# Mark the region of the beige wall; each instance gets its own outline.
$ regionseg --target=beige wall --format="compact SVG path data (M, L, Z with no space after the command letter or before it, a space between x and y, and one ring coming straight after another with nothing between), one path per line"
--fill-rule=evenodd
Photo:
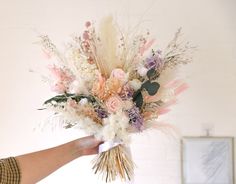
M38 1L22 0L0 0L0 102L0 157L22 154L60 144L83 135L79 132L74 130L53 130L49 128L42 131L32 131L49 116L49 112L41 112L36 110L49 95L48 86L42 83L40 75L29 73L27 69L32 68L41 72L43 67L47 64L43 59L39 47L32 44L37 38L37 32L48 33L58 44L62 44L72 33L82 30L84 20L96 20L110 13L114 14L121 23L132 25L143 17L144 22L142 27L148 27L157 37L158 42L163 45L169 40L177 28L182 26L187 38L199 47L195 57L195 62L182 69L191 88L181 96L179 102L167 116L163 117L164 120L177 126L183 135L199 136L204 134L203 127L207 124L213 128L212 135L219 136L236 136L236 130L236 34L236 0L124 0L89 0L85 1L79 0L42 0ZM152 184L180 184L180 165L178 140L166 136L158 132L153 131L134 137L132 147L135 162L138 166L134 183L139 184L147 183ZM40 183L44 184L53 183L61 184L68 183L72 184L79 183L100 183L91 172L89 163L92 157L75 160Z

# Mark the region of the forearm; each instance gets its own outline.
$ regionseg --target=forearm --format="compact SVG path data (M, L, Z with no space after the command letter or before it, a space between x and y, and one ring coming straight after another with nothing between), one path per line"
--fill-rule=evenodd
M21 184L34 184L47 176L67 163L81 156L82 154L82 150L80 149L79 140L75 140L65 144L52 148L45 150L27 154L16 157L17 161L18 161L21 172Z

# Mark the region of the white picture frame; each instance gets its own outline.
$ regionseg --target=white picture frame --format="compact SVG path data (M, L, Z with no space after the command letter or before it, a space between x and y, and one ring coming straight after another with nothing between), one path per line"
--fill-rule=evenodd
M182 142L182 147L181 151L182 159L182 184L234 184L234 137L183 137Z

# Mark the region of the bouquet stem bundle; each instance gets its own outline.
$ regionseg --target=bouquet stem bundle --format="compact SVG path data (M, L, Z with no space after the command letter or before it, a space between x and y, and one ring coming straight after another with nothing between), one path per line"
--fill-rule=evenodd
M126 181L131 180L133 176L134 164L131 158L131 154L129 152L128 148L122 145L119 145L107 151L101 153L95 158L94 163L93 169L95 170L95 174L100 173L107 183L115 180L118 175L122 179L120 180Z
M142 34L136 34L136 31L126 33L114 22L112 16L104 18L97 30L94 24L89 21L85 23L85 29L82 35L74 36L72 41L68 43L65 54L59 51L47 36L40 36L43 49L46 55L56 57L57 61L53 62L49 69L51 75L47 80L51 88L57 95L44 102L45 108L53 110L54 114L62 117L64 128L82 128L88 135L93 135L103 141L103 145L99 146L99 154L94 161L93 168L96 174L101 174L103 178L106 182L114 181L118 175L122 181L130 181L133 177L134 165L128 148L124 145L130 145L130 134L142 132L144 130L152 128L157 128L161 130L169 125L155 123L157 118L170 110L169 106L176 103L176 96L187 88L187 85L174 77L175 69L178 65L186 64L190 62L192 58L192 46L181 39L181 29L179 29L174 38L168 45L164 52L158 49L152 49L155 39L150 37L149 31Z

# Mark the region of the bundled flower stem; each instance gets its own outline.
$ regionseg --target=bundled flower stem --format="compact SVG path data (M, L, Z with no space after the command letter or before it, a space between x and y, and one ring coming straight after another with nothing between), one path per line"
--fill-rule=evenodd
M122 145L119 145L107 151L100 153L95 159L93 168L95 172L95 174L100 173L107 183L115 180L118 175L123 181L131 180L133 177L134 164L129 153L127 151L128 148Z

